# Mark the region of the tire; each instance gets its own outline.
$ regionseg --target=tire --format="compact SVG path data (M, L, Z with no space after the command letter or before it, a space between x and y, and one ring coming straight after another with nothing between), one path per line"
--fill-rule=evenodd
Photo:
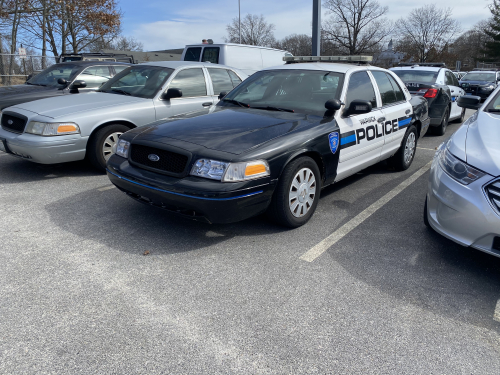
M397 171L404 171L410 167L414 158L416 150L418 135L416 127L412 124L408 129L403 139L400 147L396 153L389 160L389 164Z
M91 135L87 148L87 157L91 164L100 171L105 172L107 159L111 156L111 148L118 140L119 136L130 129L129 127L119 124L110 124L98 130Z
M462 123L464 121L466 110L465 108L462 108L461 115L460 117L452 121L455 123Z
M267 213L274 222L290 228L297 228L307 223L314 213L318 203L320 193L321 177L319 169L315 161L309 157L304 156L294 160L287 165L280 178Z
M434 134L441 136L445 134L447 126L448 125L450 112L449 111L449 107L446 107L445 112L442 119L441 124L437 127L433 128L434 132Z
M427 195L426 197L424 207L423 220L425 225L429 228L431 228L431 227L428 220L428 212Z

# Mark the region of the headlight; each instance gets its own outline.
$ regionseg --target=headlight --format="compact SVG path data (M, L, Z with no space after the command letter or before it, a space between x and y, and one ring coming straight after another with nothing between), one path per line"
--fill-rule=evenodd
M27 133L29 133L44 136L54 136L72 134L80 134L80 129L78 125L74 123L66 122L68 123L50 123L38 122L34 121L29 123L25 131Z
M451 177L463 185L467 185L486 175L485 173L478 170L474 168L452 155L448 148L443 149L439 156L439 163L442 169Z
M483 89L488 90L492 90L496 87L494 85L490 84L489 85L485 85L481 86Z
M128 154L130 146L130 142L123 140L119 140L117 144L115 154L120 156L124 158L128 158Z
M269 176L269 167L266 161L260 160L250 162L234 163L230 163L207 159L198 159L193 167L190 174L196 176L227 182L233 182L249 180Z

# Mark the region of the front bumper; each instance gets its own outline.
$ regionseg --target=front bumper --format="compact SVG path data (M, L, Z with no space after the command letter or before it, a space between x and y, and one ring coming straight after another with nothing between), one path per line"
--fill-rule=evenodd
M234 183L224 183L198 177L190 176L183 178L176 178L152 172L130 165L126 159L114 155L108 160L107 169L107 174L111 182L118 188L137 201L161 208L178 215L191 219L213 223L228 223L240 221L257 215L265 211L270 203L275 186L274 182L265 179Z
M442 170L438 162L438 158L435 158L431 168L427 197L427 209L429 223L437 232L459 244L480 250L496 256L500 258L500 249L498 245L500 238L500 215L495 212L487 199L483 187L494 179L490 176L486 176L468 185L463 185L457 182Z
M0 127L0 139L6 146L6 152L11 155L34 162L44 164L53 164L81 160L85 158L88 137L83 137L78 134L60 136L46 137L25 133L19 134L8 131Z

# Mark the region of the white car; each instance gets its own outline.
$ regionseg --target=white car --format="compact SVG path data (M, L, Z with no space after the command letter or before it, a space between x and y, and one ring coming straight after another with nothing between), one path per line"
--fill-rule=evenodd
M221 92L229 92L246 78L246 74L227 66L204 63L172 61L140 64L127 68L102 85L98 91L84 95L70 95L39 100L20 104L4 109L1 120L0 138L4 151L12 155L37 163L49 164L81 160L87 157L94 166L104 171L106 163L119 136L130 129L163 119L186 113L209 109L216 103Z

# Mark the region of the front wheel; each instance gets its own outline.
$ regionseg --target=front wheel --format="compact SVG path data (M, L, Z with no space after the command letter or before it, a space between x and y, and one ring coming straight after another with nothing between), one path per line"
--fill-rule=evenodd
M321 178L318 166L313 159L304 156L292 161L291 163L287 165L279 180L278 185L274 193L268 212L269 216L277 223L291 228L295 228L304 225L312 216L317 206L320 194Z
M417 130L415 126L411 125L408 129L404 137L401 145L396 154L389 159L389 163L398 171L403 171L409 168L414 158L416 149L417 141Z
M87 148L87 157L88 159L94 167L104 172L106 168L106 163L112 154L112 148L117 143L119 138L122 134L130 129L129 127L119 124L111 124L100 129L91 136Z

